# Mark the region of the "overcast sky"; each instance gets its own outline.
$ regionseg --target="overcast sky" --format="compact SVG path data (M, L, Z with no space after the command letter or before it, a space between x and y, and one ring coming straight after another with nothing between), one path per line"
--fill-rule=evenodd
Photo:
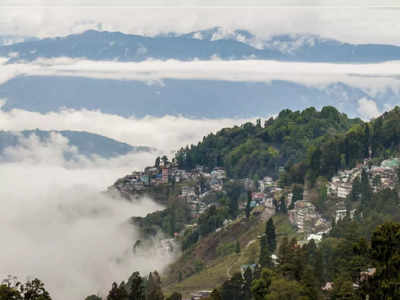
M180 0L169 1L161 0L137 1L117 0L119 1L91 0L80 1L74 0L2 0L0 4L0 34L27 35L45 37L81 32L87 29L97 29L151 35L167 32L187 32L209 28L215 26L222 26L227 30L246 29L263 38L282 33L311 33L348 42L359 43L388 43L400 45L400 41L399 2L394 0L374 1L370 0L342 1L273 1L249 0L244 6L242 1L206 1Z

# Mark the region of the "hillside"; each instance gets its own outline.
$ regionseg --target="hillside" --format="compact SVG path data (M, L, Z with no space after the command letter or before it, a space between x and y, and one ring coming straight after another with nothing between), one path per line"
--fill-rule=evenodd
M354 167L365 159L370 159L374 162L378 162L398 154L400 149L400 107L395 107L394 109L367 123L357 125L345 132L335 134L329 137L325 138L323 142L316 146L309 148L305 159L299 163L288 167L284 180L288 183L296 182L301 183L308 181L312 184L321 176L329 179L341 169L350 169Z
M87 156L97 155L101 157L108 158L123 155L132 152L148 152L153 150L152 148L141 146L133 146L99 135L82 131L46 131L35 129L37 130L27 130L19 132L4 131L0 131L0 153L3 153L6 148L19 146L21 137L26 138L35 135L43 142L50 138L51 133L57 133L68 139L70 145L76 147L79 154Z
M211 170L216 167L224 167L230 177L238 178L255 177L261 178L267 175L277 177L280 168L297 162L304 159L308 148L319 143L328 136L333 136L347 131L354 125L363 123L358 119L349 119L345 114L341 114L334 107L324 107L321 111L311 108L301 111L282 110L276 118L271 118L263 123L259 119L256 125L248 123L238 127L224 129L214 134L209 135L196 145L180 149L175 158L180 168L191 170L197 165L204 166Z

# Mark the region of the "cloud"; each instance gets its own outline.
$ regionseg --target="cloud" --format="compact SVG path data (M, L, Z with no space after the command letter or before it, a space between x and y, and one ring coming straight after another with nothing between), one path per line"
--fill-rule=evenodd
M367 98L363 98L358 100L359 108L358 106L358 111L362 118L367 120L378 117L381 113L378 108L376 103L372 100L366 99Z
M80 32L89 29L97 29L123 32L127 33L153 35L170 32L185 33L217 26L223 27L227 30L243 29L251 31L260 39L268 38L272 35L286 33L310 33L337 39L344 42L363 43L399 43L397 33L400 29L400 25L398 21L398 11L390 8L398 5L395 0L381 1L377 4L375 0L363 1L335 1L334 5L327 1L263 1L259 0L247 1L245 5L242 1L186 1L178 0L174 1L156 0L143 2L122 0L117 1L45 1L3 0L0 12L0 34L34 35L42 37L64 35ZM387 9L380 9L383 5Z
M54 299L81 299L92 293L103 293L111 287L112 281L126 280L133 271L137 270L145 274L155 269L162 270L168 263L173 261L174 256L156 247L149 249L145 255L132 255L132 245L139 237L134 227L126 222L131 216L142 216L148 213L163 208L146 197L134 203L119 199L112 199L101 192L120 176L131 172L140 157L135 158L131 155L131 165L125 164L124 168L120 165L105 164L94 160L89 163L71 165L63 159L62 153L66 151L74 153L64 137L54 134L42 144L37 137L23 138L19 146L8 148L0 166L0 176L4 181L0 190L1 206L0 234L2 238L2 250L0 254L0 279L12 274L23 280L27 277L37 277L44 281Z
M18 131L38 128L44 130L69 130L86 131L98 134L124 142L133 145L144 145L153 147L167 154L186 145L196 143L201 140L203 136L223 128L241 124L247 121L247 119L192 119L179 116L166 116L159 118L155 117L133 118L135 117L127 118L110 114L106 114L99 111L65 109L57 112L50 112L45 114L17 109L12 110L7 112L0 109L0 126L3 130ZM153 162L155 154L143 153L140 161L138 167L144 167L146 163ZM129 155L124 162L122 158L115 160L102 160L104 164L115 164L121 160L121 165L129 162ZM100 157L97 162L101 162Z
M364 89L375 94L377 90L390 88L396 91L400 90L400 61L393 61L381 63L359 64L314 63L300 62L286 62L263 60L248 60L226 61L216 59L206 61L150 60L138 62L92 61L85 59L62 58L45 59L41 58L29 63L6 64L7 59L0 59L2 70L0 77L0 84L18 76L66 76L121 80L138 80L150 83L158 82L162 84L162 79L174 79L187 80L191 79L208 80L221 80L239 82L269 82L273 80L282 80L295 82L309 86L323 87L332 83L341 82Z

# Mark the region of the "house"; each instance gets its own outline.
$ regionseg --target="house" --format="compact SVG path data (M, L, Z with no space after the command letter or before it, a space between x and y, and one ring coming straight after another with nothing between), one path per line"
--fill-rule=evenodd
M205 291L199 291L195 293L192 293L191 296L191 300L197 300L206 298L211 295L212 291L208 290L203 290Z
M340 185L339 183L337 190L337 194L338 198L340 198L344 199L350 194L352 189L352 185L349 183L341 183Z
M165 167L163 168L162 169L162 183L168 183L169 179L169 169Z
M335 221L336 223L341 220L342 220L346 217L347 213L347 212L346 208L340 208L336 210Z

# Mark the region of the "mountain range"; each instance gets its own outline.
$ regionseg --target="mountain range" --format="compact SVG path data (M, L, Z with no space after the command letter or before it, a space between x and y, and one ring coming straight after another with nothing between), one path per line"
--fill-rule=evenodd
M70 57L75 58L85 58L93 60L140 61L151 59L173 59L186 61L195 59L206 60L216 57L226 60L233 60L250 58L268 60L319 62L366 63L387 61L400 59L400 47L393 45L371 44L350 44L313 35L278 35L266 40L259 40L252 33L242 30L238 30L225 34L221 28L213 28L208 30L198 31L181 35L175 34L158 35L154 37L103 31L89 30L82 33L69 35L64 37L48 38L4 45L0 47L0 56L11 56L10 63L21 60L32 61L38 58Z

